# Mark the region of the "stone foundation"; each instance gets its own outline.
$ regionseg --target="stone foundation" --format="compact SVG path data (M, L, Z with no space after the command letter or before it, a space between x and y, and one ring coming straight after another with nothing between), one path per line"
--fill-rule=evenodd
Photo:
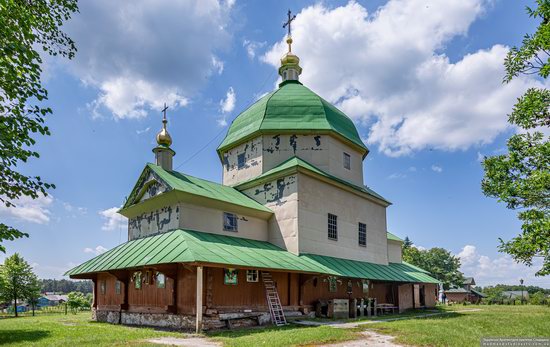
M195 330L195 315L179 315L164 313L141 313L121 311L109 311L92 309L92 319L101 322L105 322L115 324L158 327L180 330ZM269 312L258 312L258 318L250 318L248 313L236 313L231 315L236 317L231 320L231 327L235 328L248 327L260 325L266 325L271 323L271 318ZM220 320L218 313L206 316L203 316L203 330L212 330L221 329L226 327L226 320ZM302 314L299 312L284 312L289 317ZM238 317L242 314L242 318Z

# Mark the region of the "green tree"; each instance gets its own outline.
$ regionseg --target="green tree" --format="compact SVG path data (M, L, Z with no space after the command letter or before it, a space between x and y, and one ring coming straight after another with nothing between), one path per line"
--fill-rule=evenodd
M91 304L88 300L87 296L85 296L82 292L78 292L74 291L76 292L70 292L68 295L68 299L67 304L73 313L77 313L80 308L89 308Z
M50 135L50 130L44 123L45 117L53 111L41 103L48 98L48 94L41 81L42 68L41 70L42 59L38 50L50 55L66 57L70 59L74 57L76 50L74 42L60 29L64 22L78 9L76 0L3 0L0 4L0 202L9 208L15 206L15 201L24 195L35 199L42 195L47 195L47 189L56 187L52 184L44 182L39 176L29 176L17 171L17 165L33 157L38 158L39 154L32 149L36 134ZM29 235L5 224L0 223L0 251L5 252L5 247L1 244L2 240L12 240Z
M535 275L550 275L550 139L541 130L550 128L550 90L542 88L531 88L519 99L508 117L509 123L523 130L514 135L507 141L508 153L501 155L485 158L482 164L485 172L481 185L484 194L489 197L497 198L500 202L504 202L509 209L518 210L518 218L522 221L521 234L508 241L500 240L499 250L509 254L518 262L531 266L535 257L543 257L543 266ZM510 50L504 62L506 71L505 82L509 82L520 75L531 74L547 79L550 73L550 0L537 0L537 9L526 8L529 16L540 21L539 25L535 33L524 37L521 47L515 47Z
M445 289L447 289L452 285L461 285L464 279L463 274L459 271L460 265L460 259L454 256L448 251L442 248L433 248L426 250L421 250L413 246L412 241L408 247L403 246L403 260L411 264L419 267L429 272L434 277L442 282Z
M17 253L5 259L4 264L0 266L0 298L4 301L13 303L16 318L18 316L17 309L17 303L23 300L29 300L31 301L36 298L39 293L40 284L30 265Z
M532 294L529 299L529 303L535 305L544 305L546 302L546 297L544 293L545 292L539 291Z

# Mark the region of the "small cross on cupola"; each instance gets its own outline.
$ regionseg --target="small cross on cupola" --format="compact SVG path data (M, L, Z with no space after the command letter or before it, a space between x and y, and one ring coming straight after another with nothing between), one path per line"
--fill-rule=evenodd
M287 14L289 19L283 24L283 28L287 28L288 32L286 41L288 45L288 51L281 59L281 66L279 69L279 73L282 78L283 82L286 81L293 80L298 81L300 75L303 69L299 65L300 59L296 55L292 53L292 42L293 44L291 26L293 21L296 19L296 15L292 15L290 9Z
M165 102L163 110L161 111L163 114L163 121L162 119L163 126L160 132L156 135L156 139L157 145L153 150L155 154L156 165L160 166L166 170L172 170L173 165L172 160L175 153L170 147L172 143L172 139L170 135L167 130L167 122L166 112L168 108Z

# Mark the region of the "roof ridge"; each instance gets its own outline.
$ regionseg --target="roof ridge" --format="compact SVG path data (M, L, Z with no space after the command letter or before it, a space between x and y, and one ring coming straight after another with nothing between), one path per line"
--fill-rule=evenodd
M280 88L278 88L271 93L265 102L266 106L263 111L262 120L258 128L260 131L262 128L262 126L265 120L267 109L267 105L271 99L275 94L281 90L281 86L278 87ZM243 112L240 113L244 113L244 110ZM237 115L236 119L238 117Z

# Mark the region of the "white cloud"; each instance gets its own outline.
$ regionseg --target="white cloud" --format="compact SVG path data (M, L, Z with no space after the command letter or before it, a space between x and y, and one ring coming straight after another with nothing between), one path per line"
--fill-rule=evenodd
M29 197L24 196L19 199L11 202L16 206L7 208L3 203L0 203L0 216L4 216L13 218L24 221L40 224L47 224L50 220L51 211L49 211L54 200L51 194L45 197L40 195L36 200Z
M516 99L527 87L538 83L531 79L519 78L508 84L502 84L504 58L509 48L496 45L469 54L456 61L451 61L442 51L450 40L458 36L466 35L470 26L491 4L492 0L457 0L439 1L411 0L391 0L370 16L364 7L353 1L344 6L329 8L322 3L305 8L298 14L293 27L293 51L300 56L303 69L301 80L315 91L332 102L357 121L370 127L367 142L378 146L380 151L388 155L397 156L428 148L447 150L465 149L476 144L489 143L508 127L506 114L510 111ZM286 50L284 39L277 43L263 56L263 60L277 67L281 56Z
M222 115L217 121L219 126L225 127L227 124L227 119L226 121L227 114L231 113L234 110L236 102L236 94L234 91L233 87L229 87L229 88L224 99L220 100L220 110L222 114Z
M524 279L526 285L536 285L546 287L550 284L549 278L539 277L535 276L536 271L542 266L542 259L535 259L533 266L529 267L515 262L508 254L500 254L493 258L479 253L476 246L472 245L465 245L457 255L461 261L461 271L468 277L474 277L477 284L483 286L499 284L518 284L520 279Z
M403 179L407 177L407 175L402 173L394 173L390 175L386 178L391 179Z
M104 223L102 227L102 230L110 231L122 229L127 229L127 218L116 212L121 208L119 207L113 207L99 212L103 219L104 219Z
M146 133L150 131L151 127L148 127L142 130L136 130L136 134L139 135Z
M440 166L436 165L432 165L431 168L431 170L437 173L441 173L443 170L444 169Z
M247 54L250 59L254 59L257 55L257 51L265 46L266 46L267 42L260 42L248 40L244 39L246 40L243 40L243 46L246 50Z
M213 73L222 74L224 63L216 54L228 47L231 37L227 29L233 1L198 0L192 1L145 0L136 2L116 2L105 0L83 2L80 6L80 13L67 24L67 31L78 45L78 52L74 60L68 63L69 68L85 85L98 90L98 97L87 105L93 117L100 117L103 111L108 110L116 119L145 117L150 109L160 110L164 102L174 107L184 107Z
M108 249L100 245L96 246L98 247L92 248L86 248L83 250L85 254L86 253L92 253L96 255L98 255L104 253Z

